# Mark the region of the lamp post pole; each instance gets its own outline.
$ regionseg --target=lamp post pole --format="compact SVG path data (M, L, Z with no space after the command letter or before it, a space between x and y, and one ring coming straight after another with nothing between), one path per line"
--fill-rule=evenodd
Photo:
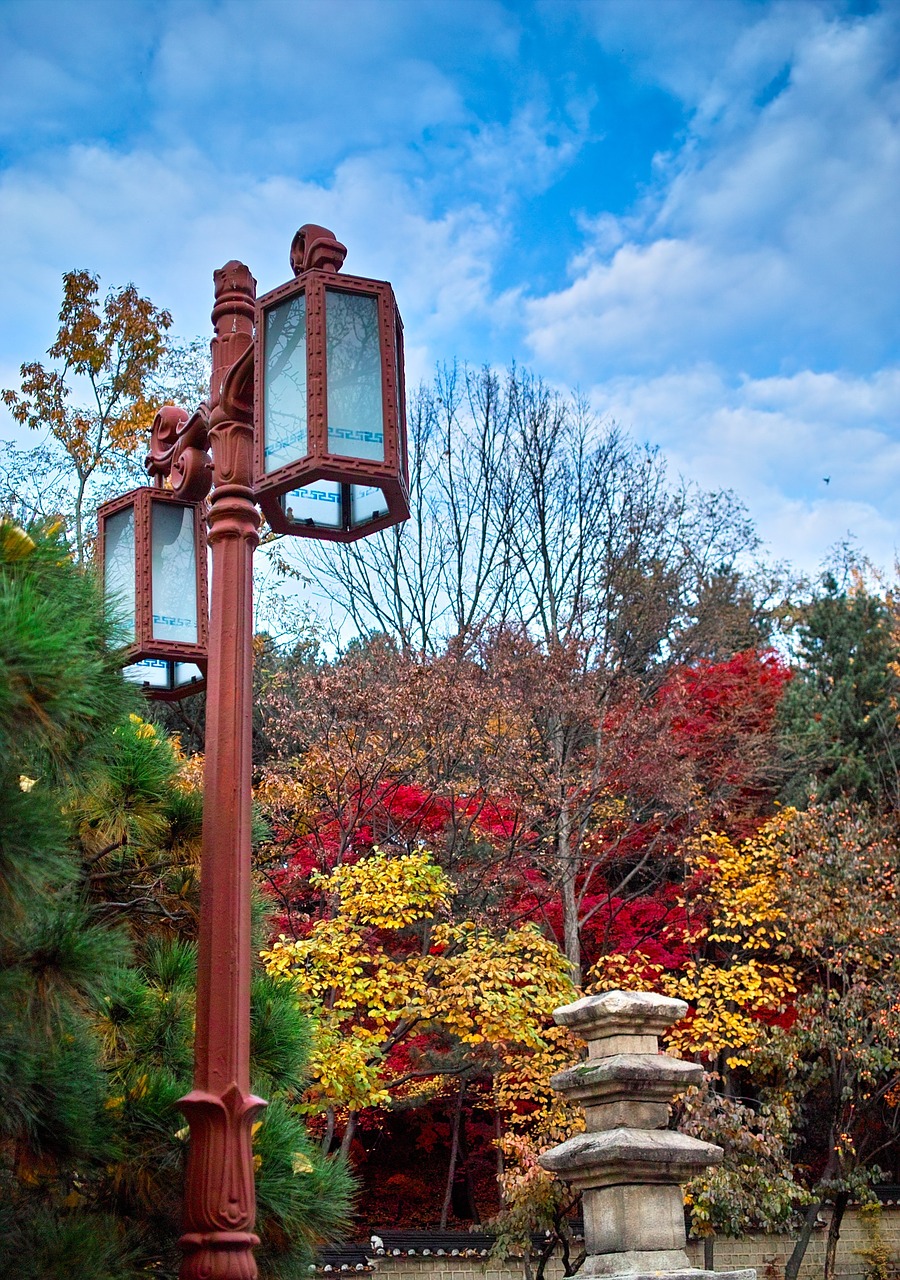
M209 513L209 542L212 549L212 582L207 703L201 896L193 1090L179 1103L189 1122L191 1136L187 1167L181 1280L252 1280L258 1273L252 1250L259 1241L253 1230L256 1215L251 1125L264 1103L250 1093L249 1064L251 948L250 926L252 763L252 562L260 521L252 490L253 427L252 364L255 282L247 266L232 261L216 273L209 427L214 482Z

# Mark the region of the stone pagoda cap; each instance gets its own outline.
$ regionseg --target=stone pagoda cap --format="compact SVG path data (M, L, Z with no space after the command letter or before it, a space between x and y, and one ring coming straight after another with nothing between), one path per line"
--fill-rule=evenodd
M578 1064L551 1077L551 1087L574 1102L601 1103L625 1099L642 1100L648 1098L657 1099L668 1103L675 1094L702 1081L704 1068L699 1064L661 1054L631 1054L623 1053Z
M685 1001L648 992L630 992L614 990L597 995L587 996L571 1004L557 1008L554 1012L555 1021L570 1028L575 1034L588 1041L620 1035L648 1036L661 1034L686 1014L689 1007Z
M599 1188L622 1184L679 1184L687 1181L703 1168L721 1163L724 1153L721 1147L672 1130L649 1130L620 1127L599 1132L580 1133L540 1156L538 1161L548 1172L558 1173L574 1186L582 1188Z

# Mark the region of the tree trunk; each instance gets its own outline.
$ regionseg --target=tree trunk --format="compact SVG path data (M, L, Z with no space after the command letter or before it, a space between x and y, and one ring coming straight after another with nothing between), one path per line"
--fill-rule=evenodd
M556 1239L561 1249L561 1259L564 1277L574 1276L579 1270L585 1260L586 1254L584 1250L573 1260L571 1256L571 1241L567 1211L558 1211L554 1216L554 1230Z
M824 1274L824 1280L833 1280L835 1270L836 1256L843 1216L849 1199L849 1192L842 1191L836 1195L827 1238Z
M335 1113L333 1107L328 1107L326 1113L326 1126L321 1145L321 1149L323 1156L329 1153L334 1134L335 1124Z
M569 856L561 853L562 873L562 881L561 888L565 954L569 963L572 982L576 987L580 987L582 978L580 941L578 925L578 912L576 894L576 871L574 860ZM560 831L560 844L562 847L564 835Z
M446 1230L451 1201L459 1149L459 1138L464 1096L466 1087L465 1079L461 1077L452 1122L452 1132L450 1158L446 1187L440 1222L441 1230Z
M552 1257L556 1246L556 1237L554 1235L542 1246L539 1259L539 1263L536 1274L535 1280L544 1280L545 1272L548 1263ZM527 1253L530 1248L530 1243L526 1242L525 1248Z
M85 560L83 507L87 481L88 477L79 475L79 483L74 506L77 564L83 567Z
M571 851L571 832L572 822L569 801L564 801L560 810L557 837L558 857L561 875L561 894L565 953L570 966L572 981L578 987L581 983L581 956L576 888L577 862Z
M341 1154L346 1158L349 1154L350 1146L355 1132L358 1116L358 1112L350 1110L348 1113L347 1121L341 1143Z
M784 1280L796 1280L820 1212L824 1204L824 1200L820 1199L809 1206L806 1214L800 1234L792 1252L785 1265Z
M714 1252L715 1238L712 1234L703 1238L704 1264L704 1269L710 1271L714 1271Z
M572 855L572 816L570 800L566 794L565 779L566 747L564 725L558 722L553 729L552 738L555 761L559 782L560 806L556 829L556 854L559 871L565 954L570 966L572 981L578 987L581 982L581 957L576 887L577 869L577 858Z

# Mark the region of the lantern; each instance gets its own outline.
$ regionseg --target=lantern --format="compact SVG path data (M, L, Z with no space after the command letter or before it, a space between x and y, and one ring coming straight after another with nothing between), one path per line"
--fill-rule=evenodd
M208 630L206 536L201 504L183 501L164 489L141 487L101 506L98 512L99 559L105 595L116 615L118 639L127 649L132 662L122 672L128 679L141 684L151 698L175 700L205 688Z
M306 226L296 235L292 258L298 278L264 295L257 303L255 348L256 497L272 528L278 532L346 542L407 519L409 515L402 324L390 283L337 274L345 251L324 228Z

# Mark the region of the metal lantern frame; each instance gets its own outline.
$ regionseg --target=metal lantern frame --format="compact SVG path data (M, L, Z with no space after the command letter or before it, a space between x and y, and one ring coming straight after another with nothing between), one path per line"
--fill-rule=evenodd
M406 435L403 326L390 283L342 274L332 270L310 269L260 298L256 303L254 368L255 468L254 494L272 529L279 533L347 543L409 518L408 467L405 445ZM326 335L326 292L374 297L377 301L384 455L383 461L341 455L328 452L328 389ZM265 318L271 309L302 294L306 299L307 455L265 474ZM291 491L321 480L341 485L342 527L294 521L287 516L281 498ZM354 526L350 522L350 487L355 485L377 487L385 493L387 513Z
M102 582L105 586L107 524L110 518L133 507L134 512L135 576L135 592L134 639L127 649L128 666L150 659L166 662L170 667L168 687L159 687L144 683L144 691L155 700L172 701L205 690L208 660L209 626L206 519L205 504L184 499L164 488L142 486L102 505L98 511L97 563ZM194 535L195 581L197 607L197 643L155 639L153 632L152 504L168 504L191 510ZM189 664L200 668L203 677L176 687L174 680L175 664Z

